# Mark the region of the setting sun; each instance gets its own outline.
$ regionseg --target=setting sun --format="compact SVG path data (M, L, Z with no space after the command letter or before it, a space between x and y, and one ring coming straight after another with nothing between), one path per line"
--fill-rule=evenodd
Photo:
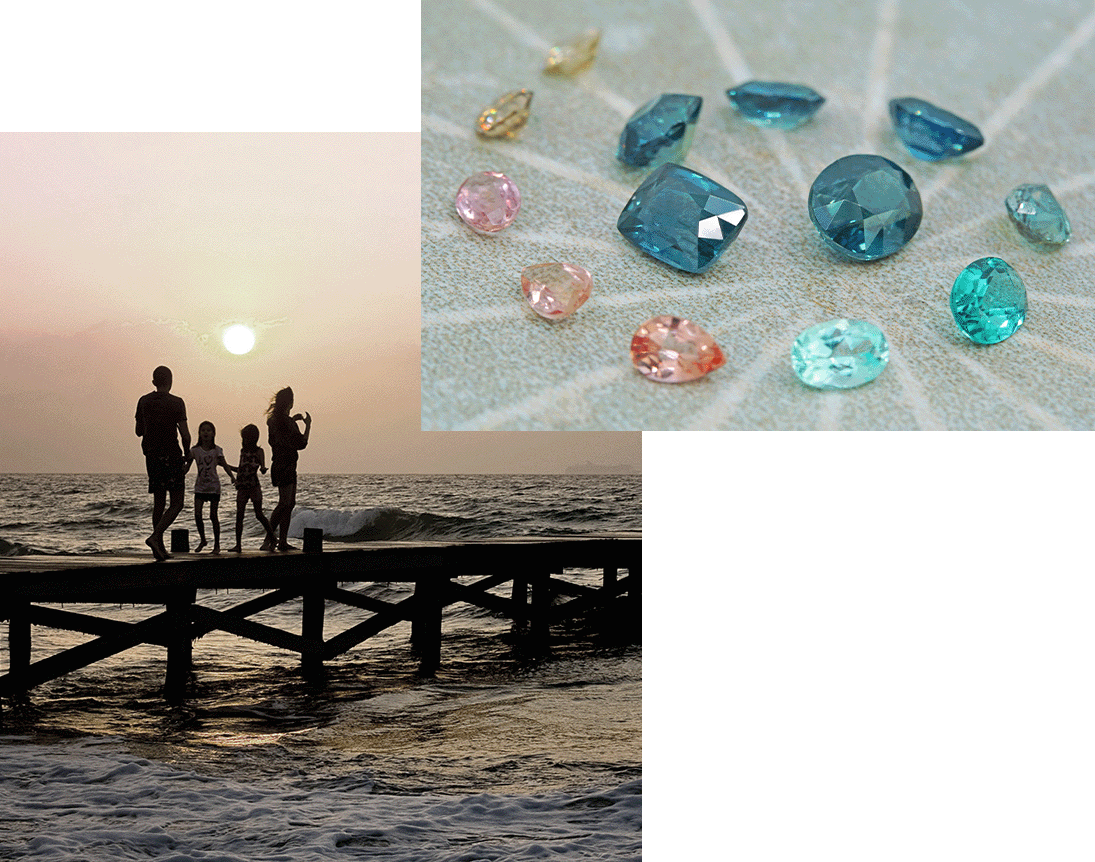
M240 355L248 353L255 344L255 334L251 328L241 324L235 324L225 329L222 337L225 348L233 354Z

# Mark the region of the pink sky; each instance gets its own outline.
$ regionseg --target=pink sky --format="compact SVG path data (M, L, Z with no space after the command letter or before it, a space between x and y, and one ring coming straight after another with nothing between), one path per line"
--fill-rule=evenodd
M230 453L238 446L238 429L249 422L263 425L263 410L278 387L293 386L298 408L314 415L312 442L300 463L304 472L553 472L584 462L640 467L639 434L424 433L419 430L419 136L413 132L329 134L0 134L0 283L4 287L0 333L0 472L141 472L143 463L132 419L137 397L151 389L151 369L165 363L175 372L174 392L185 399L192 432L206 418L218 426L218 442ZM220 342L222 328L237 321L256 328L254 351L235 357Z

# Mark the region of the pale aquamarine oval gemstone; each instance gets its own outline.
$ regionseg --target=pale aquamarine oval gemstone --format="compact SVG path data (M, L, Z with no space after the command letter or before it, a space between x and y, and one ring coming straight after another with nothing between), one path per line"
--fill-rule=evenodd
M1010 193L1005 202L1006 207L1013 223L1024 238L1039 246L1055 248L1065 244L1071 238L1071 228L1069 220L1063 209L1049 188L1043 184L1025 184L1019 186Z
M788 130L798 127L813 117L826 100L812 88L802 85L779 82L749 81L726 90L726 94L731 104L746 120L755 125Z
M889 350L884 334L877 326L866 321L839 319L810 327L802 332L794 342L791 353L792 364L796 374L802 382L811 387L823 389L849 389L868 383L879 375L888 362Z
M973 262L962 271L954 283L950 298L950 307L956 323L963 334L977 344L993 344L1001 342L1016 332L1024 323L1027 310L1027 297L1025 287L1017 272L1003 260L993 257L986 257Z

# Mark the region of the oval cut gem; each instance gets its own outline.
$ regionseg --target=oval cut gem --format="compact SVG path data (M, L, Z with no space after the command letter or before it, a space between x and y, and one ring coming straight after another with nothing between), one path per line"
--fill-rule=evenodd
M737 236L747 219L747 206L737 195L709 178L682 166L670 163L662 166L651 173L637 189L620 214L617 226L623 236L641 250L661 261L684 271L698 273L710 267Z
M821 389L848 389L862 385L876 378L888 363L889 349L884 334L877 326L866 321L839 319L809 327L800 334L793 344L791 354L792 365L797 376L806 385Z
M515 183L504 174L496 172L481 172L470 177L461 185L456 197L456 210L461 219L476 232L485 234L496 233L513 223L520 208L521 198Z
M923 211L920 195L910 175L894 162L877 155L857 154L841 158L826 167L813 182L809 195L809 215L827 246L843 255L859 261L875 260L897 252L914 236L921 222Z
M809 86L777 82L750 81L727 90L726 94L733 107L749 122L759 126L786 130L796 128L812 118L826 100Z
M891 100L889 104L891 119L897 134L911 154L923 160L936 161L955 158L980 147L984 142L983 135L975 125L922 99L906 97Z
M1049 188L1043 184L1026 184L1018 187L1011 192L1004 203L1013 223L1024 238L1037 245L1052 248L1058 247L1068 242L1071 236L1071 228L1069 219Z
M653 318L642 325L634 334L630 347L630 353L633 364L645 376L658 382L677 383L692 381L702 377L725 363L724 355L712 337L700 327L686 319L670 315L661 315Z
M573 264L552 262L525 267L521 274L522 292L533 310L542 317L551 320L562 319L575 311L589 298L592 288L592 277L587 269Z
M653 167L667 163L682 161L689 151L702 105L702 97L679 94L664 94L639 108L628 120L621 134L617 155L618 160L632 167Z
M1027 310L1027 298L1025 286L1017 272L1003 260L993 257L986 257L973 262L962 271L954 283L950 297L950 309L961 332L972 341L979 344L999 343L1014 334L1023 324Z

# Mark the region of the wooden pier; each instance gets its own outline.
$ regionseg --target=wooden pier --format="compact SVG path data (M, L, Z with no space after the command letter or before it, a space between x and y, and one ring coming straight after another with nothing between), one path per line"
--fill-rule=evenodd
M438 668L441 658L443 608L462 601L509 617L535 648L547 647L551 625L601 608L638 634L641 620L641 538L617 538L489 541L453 543L373 543L335 550L209 555L180 554L159 563L136 557L79 557L29 556L0 558L0 619L8 622L9 668L0 678L0 698L22 701L34 687L143 643L166 648L165 697L174 704L185 700L194 640L214 629L296 652L306 673L320 672L324 664L397 623L410 622L412 643L426 673ZM40 660L31 662L32 627L41 626L93 634L94 639ZM81 603L135 604L162 608L136 624L50 606ZM261 611L299 599L302 607L301 635L248 619ZM361 622L332 637L324 638L325 609L329 601L349 606L368 614ZM413 582L413 594L397 602L386 602L347 588L347 584ZM198 603L199 590L256 590L262 593L227 610L215 610ZM594 569L603 572L598 588L576 583L565 575L572 569ZM489 592L500 586L509 596Z

